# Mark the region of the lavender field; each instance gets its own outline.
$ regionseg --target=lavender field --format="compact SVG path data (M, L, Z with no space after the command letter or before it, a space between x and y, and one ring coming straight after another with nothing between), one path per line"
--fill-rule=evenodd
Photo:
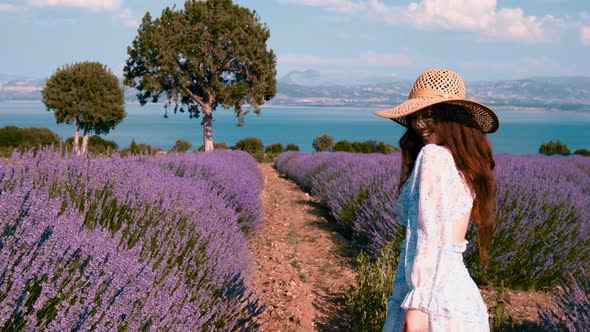
M498 215L495 236L490 249L490 265L487 272L480 271L475 245L471 245L466 255L469 270L482 282L493 284L503 281L507 285L522 289L540 288L557 284L560 276L568 272L576 273L580 270L590 271L590 166L590 158L579 156L552 156L534 155L520 156L505 154L496 156L496 173L498 189L497 202ZM337 222L341 223L353 240L374 256L390 241L402 242L403 237L402 230L395 218L393 211L396 201L400 155L333 153L315 153L285 152L276 158L276 168L307 190L320 197ZM467 237L471 244L476 244L475 235L472 229Z
M564 276L573 276L569 279L587 280L590 275L590 164L590 158L579 156L510 155L502 154L496 156L497 202L497 226L490 250L490 263L485 271L480 267L473 226L466 237L470 244L465 255L465 262L471 274L479 285L491 287L505 286L513 289L530 290L549 290L562 283ZM374 257L390 242L397 249L404 237L403 229L397 222L394 213L401 154L384 155L380 154L317 153L286 152L279 155L275 162L277 170L292 179L311 194L319 196L335 220L352 240ZM575 285L566 289L577 289L578 293L569 295L568 309L582 311L571 315L588 318L589 294L579 291L581 286ZM586 319L583 326L590 327L590 320ZM386 280L393 280L393 275L389 275ZM395 267L387 272L393 274ZM544 317L555 317L546 313Z
M143 330L230 331L255 330L257 326L253 319L263 310L264 305L254 298L246 281L251 254L248 244L251 233L261 226L262 209L259 197L263 180L254 159L244 152L222 151L185 155L113 157L77 157L49 149L35 153L14 154L10 160L0 161L0 304L0 329L13 331L44 330Z

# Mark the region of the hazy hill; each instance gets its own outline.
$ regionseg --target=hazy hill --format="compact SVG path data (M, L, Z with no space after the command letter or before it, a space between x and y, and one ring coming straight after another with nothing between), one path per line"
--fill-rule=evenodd
M277 96L270 101L270 105L324 106L387 107L405 101L414 81L400 80L383 83L358 83L364 80L356 80L352 83L344 84L351 80L338 80L342 78L322 74L313 70L290 72L278 80ZM590 111L590 77L535 77L516 80L486 81L477 81L467 82L468 97L493 106L514 107L530 107L548 109ZM0 74L0 100L41 100L40 91L45 83L45 79L33 79ZM135 90L125 87L126 101L136 101ZM335 81L344 83L335 85Z

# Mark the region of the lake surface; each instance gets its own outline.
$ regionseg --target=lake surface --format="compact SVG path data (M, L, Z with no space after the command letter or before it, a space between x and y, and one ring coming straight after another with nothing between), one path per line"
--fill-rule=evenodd
M261 115L249 114L245 117L245 126L238 127L233 111L221 110L214 111L213 140L232 145L239 139L252 136L260 138L265 145L276 143L293 143L299 145L302 151L313 151L312 142L314 138L325 133L334 136L336 140L345 139L363 141L370 139L396 145L404 130L401 126L391 121L371 114L377 109L326 107L270 107L263 107ZM537 153L540 145L550 140L559 140L568 145L572 152L581 148L590 149L590 114L570 112L544 112L512 111L496 109L500 122L500 128L495 134L489 134L495 153L513 153L518 154ZM202 145L202 130L199 119L189 119L188 113L178 113L168 112L168 118L164 118L164 109L162 104L148 104L142 107L136 104L126 104L127 116L119 126L103 137L116 142L121 147L128 146L132 139L168 150L172 147L177 139L184 139L190 141L196 149ZM0 102L0 127L11 125L21 127L47 127L57 133L64 139L73 135L74 125L56 124L53 112L48 112L42 102Z

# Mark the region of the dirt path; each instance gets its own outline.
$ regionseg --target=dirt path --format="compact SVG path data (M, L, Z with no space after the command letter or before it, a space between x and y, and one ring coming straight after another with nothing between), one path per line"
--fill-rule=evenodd
M255 256L254 263L254 286L261 298L268 306L258 321L262 326L261 331L340 331L347 330L349 320L344 306L344 293L354 282L354 273L351 267L351 260L354 255L354 250L342 236L332 229L332 224L326 220L326 211L317 203L316 199L303 192L292 182L279 176L270 164L260 164L260 168L265 178L265 184L262 196L264 211L264 229L252 240L252 248Z

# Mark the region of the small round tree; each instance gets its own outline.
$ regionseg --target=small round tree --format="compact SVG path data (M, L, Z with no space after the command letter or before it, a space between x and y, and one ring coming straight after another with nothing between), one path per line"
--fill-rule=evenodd
M550 141L541 145L539 149L539 153L547 155L557 154L564 155L569 155L571 152L568 146L558 140L555 143L552 139Z
M334 142L334 137L330 136L326 134L323 134L323 135L316 137L313 142L312 145L315 151L322 152L327 151L331 151L333 148L335 143Z
M176 141L174 146L172 147L170 151L176 152L183 153L191 149L192 145L193 144L188 141L183 139L180 139Z
M286 149L285 147L285 151L300 151L300 149L298 145L294 144L290 143L292 144L287 144Z
M55 116L57 123L75 124L74 139L74 151L78 154L84 154L87 150L89 133L93 132L98 135L107 133L123 120L126 115L124 107L124 93L117 77L104 65L98 62L80 62L61 67L49 78L41 92L44 103L49 111L55 111ZM81 148L79 142L79 130L83 130L83 140Z
M139 90L138 96L141 106L150 101L157 102L161 96L166 99L166 107L174 102L175 110L188 111L191 117L199 117L202 112L203 142L206 152L214 149L212 134L213 112L218 106L235 109L239 125L243 124L244 115L249 111L242 106L249 105L257 115L262 104L276 95L276 57L272 50L267 49L266 42L271 35L266 25L261 23L255 11L236 5L230 0L208 0L204 1L186 0L183 10L165 8L159 18L153 19L149 13L145 15L138 30L138 34L128 51L129 57L124 68L125 84Z

